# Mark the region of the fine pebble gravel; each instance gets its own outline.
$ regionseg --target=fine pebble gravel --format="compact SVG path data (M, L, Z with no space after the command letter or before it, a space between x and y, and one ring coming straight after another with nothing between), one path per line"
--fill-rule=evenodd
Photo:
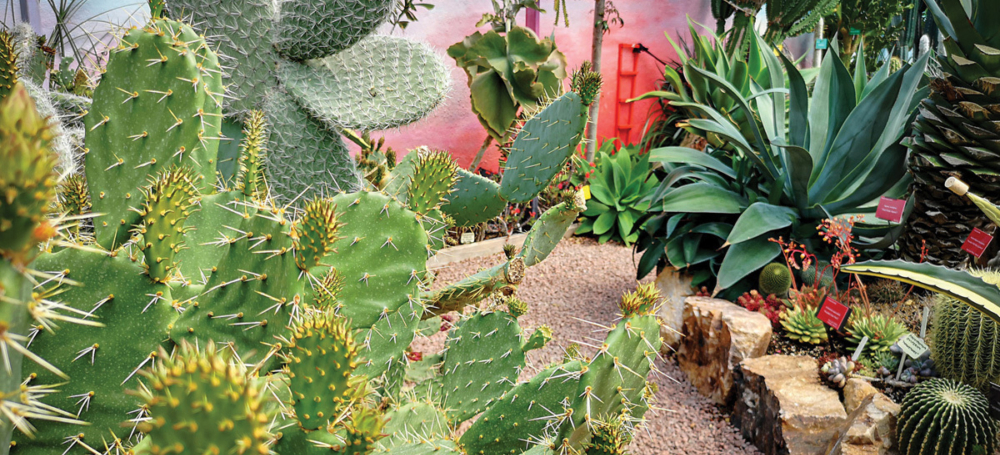
M519 319L521 326L529 330L547 323L554 331L553 341L543 349L529 353L529 365L521 379L527 379L546 364L561 359L565 348L575 340L589 342L586 337L603 339L602 329L592 324L609 325L619 317L617 303L622 293L636 288L635 265L631 249L618 244L599 245L596 241L576 237L563 240L545 261L529 269L518 291L519 297L530 304L528 313ZM661 373L652 379L660 387L657 396L657 411L647 415L647 428L640 432L628 449L635 455L698 454L759 454L757 450L742 438L737 430L728 423L728 417L706 398L699 395L671 359L657 361ZM437 286L454 282L469 274L501 262L502 252L492 256L471 259L448 265L438 270ZM444 333L417 340L413 348L427 352L437 352L443 347ZM595 350L584 346L583 351L589 355Z

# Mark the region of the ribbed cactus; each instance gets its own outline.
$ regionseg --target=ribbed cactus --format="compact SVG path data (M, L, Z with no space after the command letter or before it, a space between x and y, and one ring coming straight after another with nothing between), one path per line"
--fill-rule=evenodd
M970 386L945 379L935 378L917 385L906 395L903 401L897 428L899 452L905 455L937 455L942 454L969 455L994 453L996 445L997 423L990 417L988 400L980 392Z
M788 267L784 264L778 263L771 263L764 267L760 272L758 289L765 296L773 294L778 296L782 296L786 294L792 285L792 277Z
M967 384L981 390L989 386L989 382L1000 382L1000 328L997 323L962 302L939 294L935 299L931 337L931 351L936 367L944 377Z

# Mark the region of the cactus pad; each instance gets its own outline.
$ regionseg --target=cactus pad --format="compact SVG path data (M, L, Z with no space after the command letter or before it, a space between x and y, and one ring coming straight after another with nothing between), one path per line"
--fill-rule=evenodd
M262 111L252 111L248 114L243 131L243 139L240 143L240 151L237 174L236 188L248 197L252 197L259 201L265 200L269 192L267 187L265 165L267 157L267 148L268 134L266 126L266 120Z
M423 293L423 297L427 310L422 318L429 318L452 311L459 311L466 306L481 301L495 291L502 290L512 291L523 280L525 271L525 261L518 256L504 263L469 276L464 279L438 290Z
M199 197L191 172L186 166L160 171L142 191L144 199L136 210L140 216L140 222L134 230L143 236L142 250L145 256L145 266L150 277L154 282L165 283L177 274L178 268L174 257L184 247L185 223Z
M561 171L580 142L587 122L586 107L582 104L580 96L573 92L568 92L555 100L523 124L510 147L504 174L500 187L500 194L508 202L523 203L531 200L550 183L557 173Z
M251 219L256 212L256 206L246 203L242 192L230 191L201 197L198 204L199 208L188 217L187 224L191 229L185 234L185 243L190 247L180 251L176 256L180 266L181 274L187 282L203 283L212 272L212 268L216 266L228 250L217 246L221 240L227 238L237 238L240 234L231 227L239 228L244 221Z
M18 80L17 75L18 71L17 60L17 55L12 36L5 30L0 31L0 100L6 98L13 90Z
M91 188L94 210L105 215L94 220L98 243L108 248L123 243L138 216L128 210L138 205L138 189L150 175L174 165L187 165L203 178L201 185L214 184L219 134L222 122L221 107L223 92L220 69L217 57L204 40L187 25L165 19L156 19L144 28L132 29L112 51L107 71L95 92L91 109L84 119L87 130L85 141L87 181Z
M292 226L291 236L293 240L296 253L295 261L300 270L307 272L314 267L320 266L322 259L334 250L333 245L337 238L337 231L339 227L336 214L336 206L328 199L314 199L304 203L303 214Z
M544 260L554 249L557 244L565 235L568 228L585 208L583 201L582 194L577 193L573 200L561 203L546 210L533 225L526 238L519 256L524 259L526 268L533 266Z
M532 441L544 434L554 432L572 413L567 410L565 404L571 403L576 395L583 365L578 361L572 361L567 363L550 367L540 372L527 382L518 385L509 391L487 410L463 435L460 440L469 455L483 455L505 453L519 453L529 449ZM516 419L517 425L512 425L510 419Z
M290 386L299 423L304 429L311 430L322 428L344 408L350 400L351 391L348 381L356 365L357 352L352 336L343 319L336 316L331 312L311 312L294 325L288 346Z
M339 133L311 116L286 94L279 91L273 91L266 96L265 110L271 130L266 165L267 182L277 203L286 203L303 194L330 195L340 191L351 191L360 187L361 180L354 163Z
M436 438L440 438L450 433L447 416L432 403L424 401L413 401L401 405L386 413L387 423L384 430L388 436L379 442L383 449L392 448L393 453L402 446L421 442Z
M64 447L65 442L75 440L96 447L101 446L102 438L111 441L112 433L121 434L123 430L121 424L134 417L130 413L140 408L140 400L126 395L125 390L139 387L139 370L150 367L157 357L161 342L167 340L167 327L176 318L175 303L167 286L153 283L142 271L138 252L131 258L123 250L114 255L99 252L67 249L54 254L43 254L34 263L39 270L61 270L60 279L47 283L45 292L50 292L58 281L71 280L81 285L62 284L57 299L85 315L84 320L102 323L104 327L63 323L55 333L43 330L32 334L31 350L63 371L71 380L46 400L47 404L73 412L74 416L91 424L80 426L42 422L35 423L38 430L35 438L18 440L18 454L52 454L52 447ZM25 363L23 375L37 374L37 384L52 384L64 381L41 368ZM78 454L88 453L81 445L69 453Z
M350 47L372 32L388 18L394 4L393 0L365 0L361 1L339 0L306 0L281 2L282 9L275 46L284 57L297 61L302 61L320 58L339 52Z
M298 103L307 108L314 117L328 124L346 128L367 131L395 128L423 118L442 102L449 89L449 70L435 52L426 45L400 38L385 36L370 36L340 53L304 64L292 62L282 62L279 69L279 77Z
M0 168L0 252L4 256L14 256L26 253L38 243L52 237L39 238L36 229L42 225L50 202L55 197L57 180L52 170L58 158L51 150L50 143L53 138L47 123L38 113L32 100L23 86L18 85L10 96L0 100L0 160L3 164Z
M436 151L422 155L416 162L413 171L412 180L408 187L407 206L414 212L425 215L439 208L443 200L452 189L456 178L456 165L450 156L446 152Z
M270 418L262 412L261 391L247 375L245 367L233 359L229 350L208 341L202 353L193 345L182 342L177 353L173 355L161 349L156 367L142 374L148 382L138 393L149 413L149 419L138 426L151 439L150 452L156 454L269 454L266 443L268 436L265 427Z
M499 196L499 186L494 182L484 177L472 173L458 167L458 173L454 189L447 197L447 201L442 205L441 210L455 220L457 226L467 227L488 221L500 215L506 206L506 202Z
M525 355L521 348L521 329L514 317L505 312L483 313L479 312L460 322L450 333L446 343L442 382L443 403L453 421L462 422L481 412L516 384L518 376L525 363Z

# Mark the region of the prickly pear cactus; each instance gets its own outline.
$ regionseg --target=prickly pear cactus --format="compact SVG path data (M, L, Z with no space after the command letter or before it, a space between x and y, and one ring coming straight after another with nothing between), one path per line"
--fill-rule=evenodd
M0 32L0 101L10 94L18 80L17 75L18 71L16 50L14 46L13 37L5 30Z
M138 188L144 185L149 177L172 166L189 165L195 176L200 176L199 188L204 190L214 184L219 139L222 117L221 111L223 98L222 73L217 57L205 40L185 24L160 17L143 28L135 28L122 38L117 48L112 50L106 73L94 93L93 105L84 120L87 130L85 141L86 153L86 177L91 190L94 211L105 214L94 221L97 241L106 248L112 249L128 241L131 226L137 223L139 215L130 209L137 206L141 195Z

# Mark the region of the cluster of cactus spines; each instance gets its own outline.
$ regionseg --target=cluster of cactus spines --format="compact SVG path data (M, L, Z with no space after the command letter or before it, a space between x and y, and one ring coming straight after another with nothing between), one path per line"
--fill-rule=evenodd
M1000 326L980 312L957 300L941 295L935 297L933 329L931 333L932 356L938 369L944 377L971 385L979 390L987 387L990 382L997 382L1000 378Z
M9 95L18 81L18 71L16 50L14 46L13 37L5 30L0 30L0 100Z
M161 171L150 179L150 184L142 189L143 202L135 210L140 216L140 220L133 230L143 238L141 248L145 257L145 265L150 278L156 283L166 283L179 272L175 257L184 247L184 235L189 228L185 228L185 222L199 200L199 196L192 170L186 167L175 167Z
M261 200L265 199L269 192L266 181L266 166L268 137L265 116L262 110L253 110L248 113L243 132L244 137L240 144L240 155L238 159L238 169L236 175L235 188L243 192L245 196Z
M296 253L295 261L300 270L308 273L312 268L320 266L323 258L334 251L333 243L337 240L337 232L340 226L337 220L336 205L329 199L314 199L304 204L302 216L292 224L291 235Z
M58 192L58 210L65 218L78 218L91 212L91 206L89 194L84 180L80 174L73 174L64 179L59 183ZM74 234L79 234L80 219L74 219L68 230Z
M138 215L129 210L140 202L137 190L151 175L175 165L186 165L203 178L201 185L212 185L215 180L215 170L222 117L221 108L224 93L218 59L205 41L188 26L179 22L161 18L152 20L147 26L131 30L111 52L107 71L94 94L94 102L86 117L86 175L95 211L105 215L94 220L97 241L109 250L124 243L129 237L129 228L137 222ZM108 153L88 153L97 150Z
M579 69L572 74L571 81L571 91L578 93L584 105L590 106L599 93L603 83L603 78L600 72L593 71L593 64L589 61L584 61Z
M454 185L456 177L456 165L450 156L446 152L436 151L421 155L415 163L410 183L407 190L407 206L416 213L426 215L439 208L444 199L451 191Z
M997 423L990 416L990 406L987 398L973 387L950 380L937 378L917 384L904 398L897 427L899 451L904 455L939 455L948 454L961 455L988 454L993 453L996 446Z
M350 331L345 321L329 310L325 312L310 312L293 326L287 349L289 359L287 366L296 414L303 429L315 430L325 426L328 422L335 419L345 406L349 405L351 397L350 377L357 365L357 349Z
M148 413L137 426L151 440L149 449L151 454L226 454L265 455L269 453L267 426L270 418L263 410L261 390L247 374L243 364L234 360L228 348L209 342L202 350L183 341L174 355L162 349L155 367L141 373L147 381L141 385L137 394L144 404L143 409Z
M626 428L627 423L623 416L619 415L610 418L606 420L598 420L593 426L593 432L591 441L583 452L584 455L622 455L626 454L625 448L629 443L631 438Z

